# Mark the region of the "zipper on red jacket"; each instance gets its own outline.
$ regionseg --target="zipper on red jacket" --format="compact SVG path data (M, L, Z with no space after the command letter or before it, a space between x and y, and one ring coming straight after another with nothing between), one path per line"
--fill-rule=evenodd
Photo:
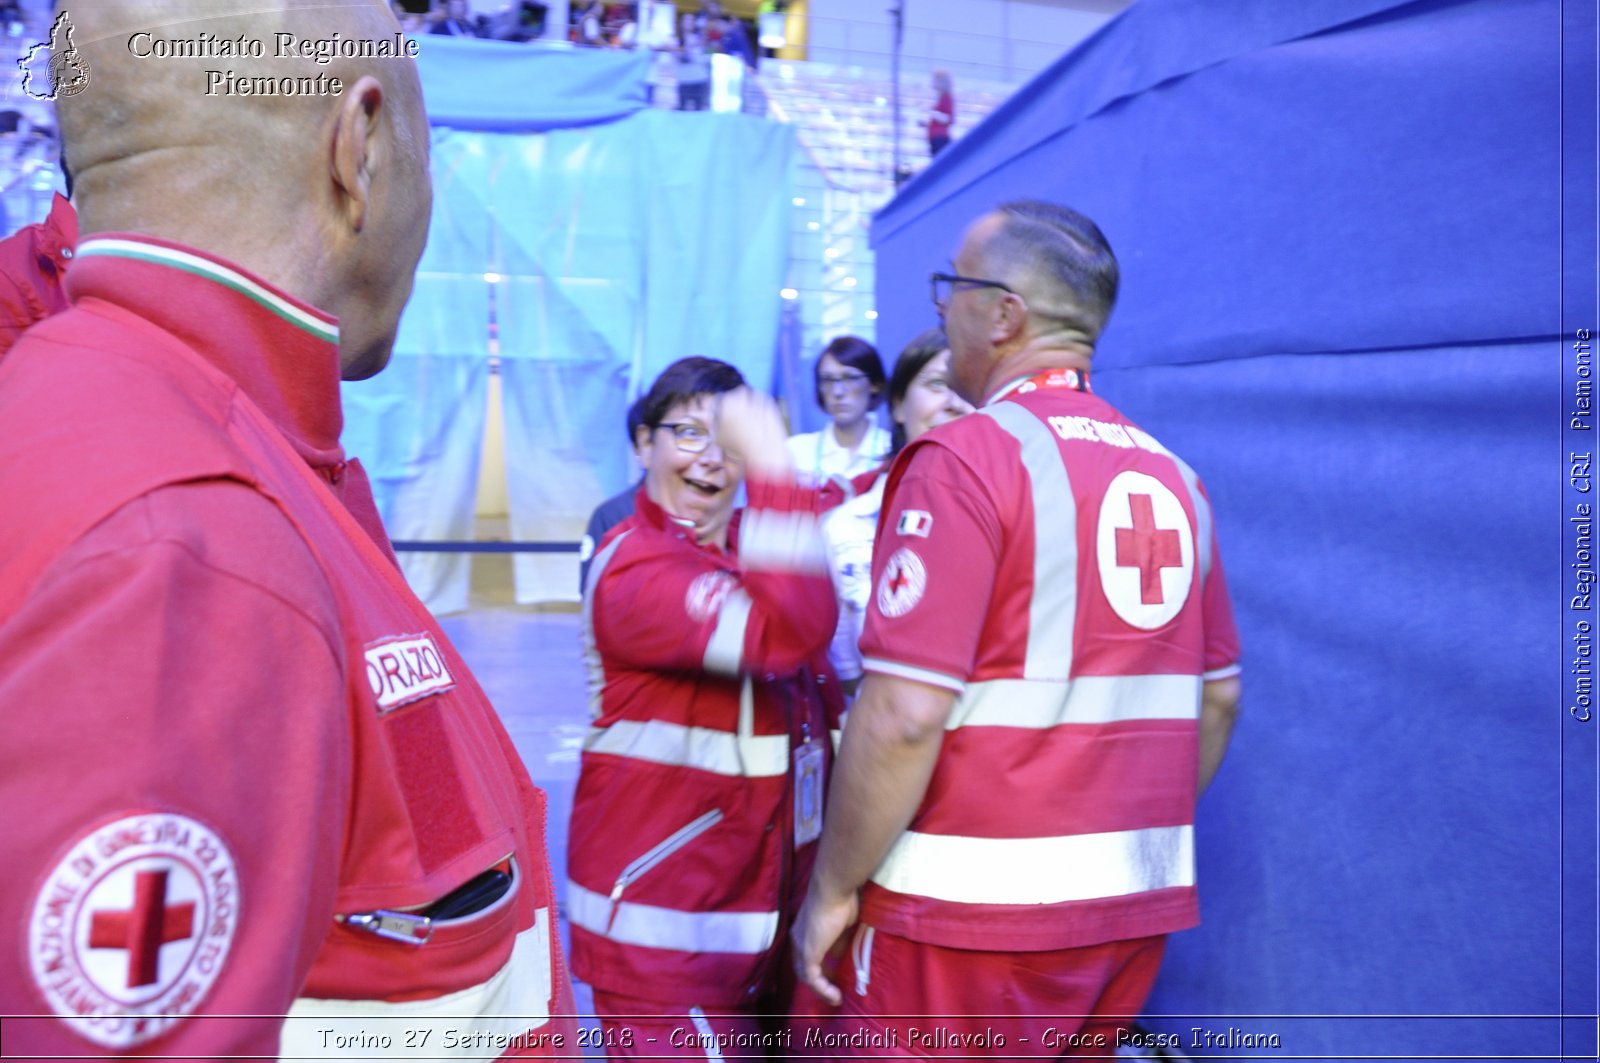
M605 931L609 935L620 910L621 897L626 887L649 872L666 859L681 850L720 822L724 815L720 809L714 808L691 821L668 836L625 866L617 878L609 898L611 907Z
M510 890L478 910L452 919L436 919L425 913L437 900L420 905L336 915L335 920L349 927L381 938L419 947L429 941L435 927L466 919L477 918L513 894ZM509 853L488 870L505 865L513 866L514 853ZM513 879L512 888L518 888Z
M778 936L764 961L760 975L751 989L758 996L762 986L773 981L771 977L780 957L786 951L786 940L792 918L790 901L794 891L793 885L795 777L793 767L796 731L796 709L792 683L799 682L804 690L809 690L809 667L802 666L795 676L781 682L786 713L786 732L789 738L791 763L786 774L785 798L781 803L779 820L785 832L778 840L780 859L780 873L778 903ZM800 720L802 736L809 736L809 711L803 705Z
M559 911L547 845L548 792L541 790L538 830L537 835L529 840L531 858L536 844L543 864L546 883L546 896L550 903L549 948L553 976L549 1006L551 1023L556 1019L555 1010L566 973L559 929ZM575 1023L578 1018L575 1014L571 1017ZM534 785L530 777L529 786Z

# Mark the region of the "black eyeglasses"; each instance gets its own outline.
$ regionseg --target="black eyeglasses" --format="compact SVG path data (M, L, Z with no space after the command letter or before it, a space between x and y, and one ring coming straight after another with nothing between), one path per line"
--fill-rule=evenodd
M654 426L659 429L666 429L672 432L678 449L686 453L702 453L709 447L711 440L711 432L704 426L694 422L678 422L674 423L661 423Z
M935 271L930 276L932 299L937 310L942 314L948 301L958 286L969 288L996 288L1014 295L1019 293L1003 282L985 279L968 277Z
M849 371L837 375L821 374L816 377L819 388L842 387L849 389L859 387L867 383L869 379L867 374L857 371Z

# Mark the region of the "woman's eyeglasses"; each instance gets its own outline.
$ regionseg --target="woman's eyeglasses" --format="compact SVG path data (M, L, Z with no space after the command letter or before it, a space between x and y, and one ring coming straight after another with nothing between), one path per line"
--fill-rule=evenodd
M703 452L709 447L712 437L710 431L703 425L693 422L678 422L674 423L660 423L654 427L669 430L673 433L675 442L680 451L697 454Z

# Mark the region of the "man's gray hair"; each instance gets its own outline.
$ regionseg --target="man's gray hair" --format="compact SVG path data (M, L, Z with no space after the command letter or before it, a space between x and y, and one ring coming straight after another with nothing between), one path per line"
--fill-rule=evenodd
M1056 319L1093 341L1104 328L1117 298L1120 267L1103 233L1091 219L1067 207L1038 200L1021 200L1004 203L997 210L1004 220L983 251L987 262L1006 267L1007 276L1026 276L1030 288L1038 286L1050 305L1029 306L1036 315Z

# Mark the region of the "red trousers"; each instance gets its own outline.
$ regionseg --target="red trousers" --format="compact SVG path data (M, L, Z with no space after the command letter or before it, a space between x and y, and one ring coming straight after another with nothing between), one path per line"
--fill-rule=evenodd
M595 990L594 1009L601 1022L601 1042L609 1059L649 1058L671 1058L705 1060L756 1060L789 1058L792 1041L781 1005L767 999L748 1011L736 1009L709 1009L621 996Z
M993 953L944 948L894 936L862 924L853 931L849 950L842 950L830 976L845 996L836 1010L804 990L797 1001L792 1036L795 1055L837 1060L898 1058L919 1059L1030 1056L1051 1059L1115 1057L1117 1046L1130 1038L1129 1028L1143 1007L1158 970L1166 938L1159 936L1056 951Z

